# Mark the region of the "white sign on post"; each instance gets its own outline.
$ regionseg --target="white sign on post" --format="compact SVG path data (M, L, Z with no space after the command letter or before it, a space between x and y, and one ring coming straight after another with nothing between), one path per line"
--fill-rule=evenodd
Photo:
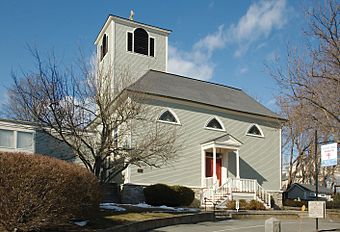
M337 143L333 143L331 144L321 145L321 167L333 166L337 165Z
M309 201L308 204L308 209L309 217L312 218L325 218L326 214L326 205L325 201Z

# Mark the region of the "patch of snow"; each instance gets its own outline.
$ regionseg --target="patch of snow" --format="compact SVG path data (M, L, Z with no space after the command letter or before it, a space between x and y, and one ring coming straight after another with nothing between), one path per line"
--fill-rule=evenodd
M199 210L200 209L192 208L180 208L170 207L165 205L159 206L152 206L148 204L144 203L134 204L125 204L107 203L102 203L101 205L100 203L100 208L118 211L124 211L127 209L120 207L118 207L123 205L126 206L132 206L142 208L143 208L162 209L171 211L180 212L198 212Z
M126 209L121 207L117 206L117 204L113 203L101 203L100 206L100 208L109 210L118 211L116 212L121 211L126 211Z
M155 208L158 208L170 210L172 210L176 211L176 209L172 207L168 207L168 206L163 205Z
M75 225L82 226L80 227L86 226L89 221L87 220L83 221L75 221L73 222Z
M136 205L132 205L130 206L134 206L142 208L150 208L154 207L145 203L140 203Z

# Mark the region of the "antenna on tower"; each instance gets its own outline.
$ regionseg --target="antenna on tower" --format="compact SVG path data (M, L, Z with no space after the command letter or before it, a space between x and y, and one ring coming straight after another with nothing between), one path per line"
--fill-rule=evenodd
M132 9L130 12L129 20L133 21L134 19L134 12Z

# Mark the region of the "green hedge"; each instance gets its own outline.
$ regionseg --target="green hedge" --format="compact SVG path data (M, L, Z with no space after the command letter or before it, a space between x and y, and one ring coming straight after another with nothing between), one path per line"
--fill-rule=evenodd
M50 157L23 153L6 152L0 152L0 227L8 231L42 231L56 227L61 224L67 224L71 219L80 218L85 218L90 214L99 209L100 197L101 195L97 178L83 167Z
M177 185L173 186L169 186L164 184L155 184L144 188L144 192L146 203L151 205L158 206L163 205L176 207L177 206L188 206L193 202L194 198L194 191L189 188L182 186Z

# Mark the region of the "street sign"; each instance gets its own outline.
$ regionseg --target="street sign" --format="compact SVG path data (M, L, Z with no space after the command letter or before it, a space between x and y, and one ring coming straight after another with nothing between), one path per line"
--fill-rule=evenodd
M309 201L308 204L308 209L309 217L312 218L325 218L326 214L326 205L325 201Z
M332 144L321 145L321 167L333 166L337 165L337 143L330 143Z

